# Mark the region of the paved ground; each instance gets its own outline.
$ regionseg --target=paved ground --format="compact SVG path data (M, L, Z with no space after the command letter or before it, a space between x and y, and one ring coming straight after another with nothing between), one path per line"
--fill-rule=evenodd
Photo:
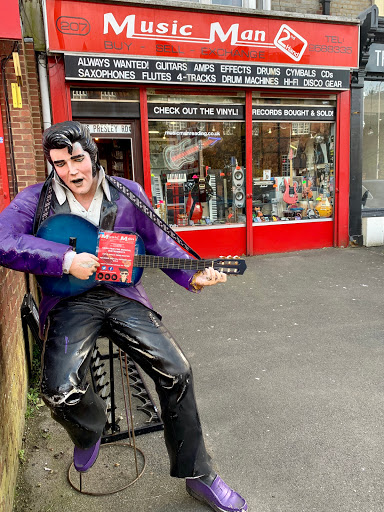
M156 309L162 312L164 322L172 331L192 363L200 412L208 448L222 477L247 498L250 512L382 512L384 508L384 410L383 403L384 319L383 310L384 250L380 248L352 248L348 249L329 249L247 258L248 269L244 277L231 277L227 284L208 289L197 297L178 287L159 271L148 271L145 276L145 285ZM137 444L145 453L147 466L142 478L128 489L108 497L92 497L79 494L68 485L66 472L71 460L72 447L65 434L50 418L43 406L28 427L25 450L27 460L21 468L15 512L75 512L79 511L190 512L210 510L185 494L183 481L169 478L166 452L160 431L138 437ZM117 471L125 467L129 449L122 447L117 450L103 449L91 476L99 489L106 482L119 482Z

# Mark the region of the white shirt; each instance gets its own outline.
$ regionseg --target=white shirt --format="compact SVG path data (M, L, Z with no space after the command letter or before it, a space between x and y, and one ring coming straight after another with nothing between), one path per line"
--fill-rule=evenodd
M88 210L85 209L76 199L72 192L60 179L55 170L52 186L59 204L62 205L67 199L71 213L78 215L98 226L100 221L101 206L104 192L109 202L111 198L109 185L105 177L104 169L101 166L99 173L96 192ZM63 264L63 273L69 273L69 269L77 252L70 250L65 254Z

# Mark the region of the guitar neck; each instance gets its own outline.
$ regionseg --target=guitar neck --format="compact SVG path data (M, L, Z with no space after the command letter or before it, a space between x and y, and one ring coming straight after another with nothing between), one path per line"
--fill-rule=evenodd
M215 266L215 260L200 260L180 258L171 258L158 256L146 255L135 255L134 258L134 263L133 263L135 267L150 268L164 268L175 269L198 270L203 270L208 267Z
M203 161L203 152L202 145L200 142L199 151L199 169L200 179L205 179L204 172L203 166L204 168Z

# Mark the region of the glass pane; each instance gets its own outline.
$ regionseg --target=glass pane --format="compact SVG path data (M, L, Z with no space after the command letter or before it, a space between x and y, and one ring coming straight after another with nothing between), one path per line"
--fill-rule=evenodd
M245 122L225 121L189 121L149 121L152 192L154 205L158 210L159 215L171 225L180 226L206 225L245 222Z
M384 144L381 140L384 134L382 126L384 103L384 82L364 81L364 111L363 134L363 159L362 182L362 208L384 208Z
M254 91L252 100L254 105L262 104L285 105L301 105L320 106L324 107L329 106L336 106L336 97L333 95L329 95L328 99L324 99L318 100L311 98L301 98L289 97L283 98L271 97L267 97L265 93L261 95L260 93L255 93Z
M71 100L74 101L111 101L115 102L122 101L139 101L139 92L137 89L133 89L127 88L123 90L115 89L99 89L75 88L71 88Z
M151 90L148 90L148 103L161 103L173 105L181 103L208 104L235 105L244 104L245 95L243 92L230 95L226 93L215 93L215 95L199 95L194 93L186 95L187 94L163 93L155 93Z
M331 218L333 214L334 177L334 164L335 160L334 149L334 123L288 122L253 122L253 213L255 222Z
M242 7L242 0L212 0L212 2L210 2L214 5L220 5L233 6Z

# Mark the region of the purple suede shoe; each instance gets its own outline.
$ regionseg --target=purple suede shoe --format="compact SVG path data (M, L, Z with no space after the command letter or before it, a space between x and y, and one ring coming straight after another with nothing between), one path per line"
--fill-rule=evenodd
M208 504L211 508L217 512L244 512L248 509L246 501L237 493L234 491L217 475L215 479L210 487L204 483L199 479L186 478L186 489L189 494L198 500Z
M96 460L98 455L101 439L101 437L95 445L87 449L82 449L76 446L74 448L74 465L75 469L79 472L85 472L92 467Z

